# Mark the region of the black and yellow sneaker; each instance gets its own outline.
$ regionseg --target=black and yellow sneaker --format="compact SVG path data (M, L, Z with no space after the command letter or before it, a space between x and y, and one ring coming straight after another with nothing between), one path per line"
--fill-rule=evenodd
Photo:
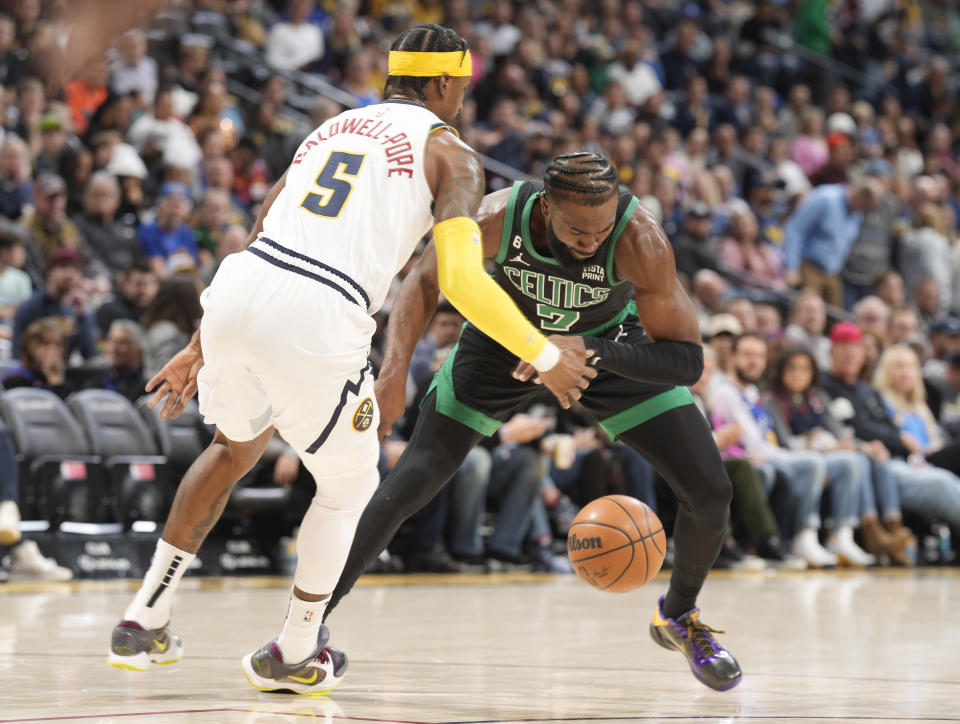
M145 629L139 624L133 621L123 620L113 629L108 665L112 667L140 671L147 671L151 665L173 664L180 660L183 654L183 646L180 637L169 632L166 625L156 629Z
M243 657L242 667L249 683L258 690L270 692L287 692L316 696L326 694L340 683L347 669L348 661L346 654L336 649L326 646L329 636L329 628L323 624L319 630L317 650L304 661L292 664L285 663L275 639L256 651Z
M740 666L734 657L715 640L711 634L724 632L712 628L699 621L700 611L697 607L675 619L667 618L662 611L663 597L661 595L650 628L651 636L656 643L669 650L678 650L684 654L695 677L706 686L719 691L731 689L739 683L742 677Z

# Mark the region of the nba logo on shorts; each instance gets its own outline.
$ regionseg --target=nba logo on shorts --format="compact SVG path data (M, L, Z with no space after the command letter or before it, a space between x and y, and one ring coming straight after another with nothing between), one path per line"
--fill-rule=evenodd
M304 613L303 621L306 622L311 622L313 617L314 613L313 611L308 611Z
M369 429L372 423L374 408L372 399L368 397L363 400L357 408L353 417L353 429L359 432L363 432Z

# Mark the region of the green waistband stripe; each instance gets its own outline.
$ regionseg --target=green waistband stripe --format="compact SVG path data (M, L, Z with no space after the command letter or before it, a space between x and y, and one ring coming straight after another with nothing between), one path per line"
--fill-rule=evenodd
M424 397L428 396L431 391L436 390L436 408L437 412L455 420L485 436L493 435L503 423L465 404L456 398L453 382L452 372L454 359L459 345L458 343L451 351L440 370L436 373L427 392Z
M687 387L676 387L637 404L598 423L613 440L622 433L670 410L687 405L693 404L692 394Z

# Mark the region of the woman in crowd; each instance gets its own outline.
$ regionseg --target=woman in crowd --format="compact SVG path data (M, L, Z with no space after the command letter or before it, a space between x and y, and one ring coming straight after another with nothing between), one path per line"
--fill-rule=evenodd
M2 382L4 389L11 389L19 387L35 387L52 391L62 398L67 397L75 389L66 379L67 344L62 325L57 319L48 317L37 320L28 326L22 339L20 354L21 364L4 375Z
M146 335L146 343L144 361L144 377L149 380L178 352L187 344L197 327L202 313L196 281L189 277L175 277L162 282L153 301L143 314L143 325Z
M861 473L859 500L832 483L829 487L831 512L833 517L833 530L827 548L854 564L868 564L871 557L886 557L903 566L912 562L907 549L916 543L909 530L899 526L890 531L881 524L878 512L878 501L884 520L891 524L902 520L896 483L886 467L857 452L853 442L829 412L827 396L820 387L818 369L812 354L802 347L785 351L777 363L770 391L764 396L781 443L793 449L813 449L824 453L829 458L857 456ZM853 529L859 525L870 555L862 556L863 551L853 542Z

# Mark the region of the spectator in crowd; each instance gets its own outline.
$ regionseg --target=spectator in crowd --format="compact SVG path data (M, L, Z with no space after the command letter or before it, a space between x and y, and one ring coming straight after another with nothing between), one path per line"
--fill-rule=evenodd
M67 188L63 179L55 174L43 173L36 180L33 191L34 209L33 213L20 219L18 223L28 231L31 245L40 257L36 260L28 258L28 265L38 264L38 268L28 270L42 273L44 266L56 249L63 247L78 249L82 246L83 239L82 234L74 223L66 216L67 198Z
M785 563L788 558L781 541L781 532L768 502L766 487L758 471L748 460L729 456L726 451L740 440L742 432L737 422L729 422L713 430L713 437L724 458L724 466L733 486L733 498L732 505L734 518L746 537L756 549L758 556L776 564ZM709 404L711 387L715 378L716 356L709 346L704 348L704 371L699 381L691 387L695 402L712 427L713 417ZM728 542L725 546L728 557L732 547Z
M730 220L729 236L721 243L720 258L728 269L749 274L748 284L776 290L786 289L782 274L782 257L780 251L759 237L759 229L756 216L748 207L734 213Z
M289 15L288 20L275 23L270 29L266 41L266 57L269 64L280 70L295 70L302 69L321 58L324 51L324 38L322 29L309 20L315 8L314 0L290 0L287 7Z
M894 269L890 269L877 276L873 284L873 293L884 301L892 308L899 308L905 306L907 299L905 292L902 278L899 273Z
M713 220L709 206L705 202L699 201L693 204L685 215L682 228L673 241L677 270L691 279L700 269L715 269L718 265L715 251L711 245Z
M13 229L0 227L0 338L10 340L13 333L12 325L15 313L19 305L32 295L32 286L29 276L15 266L18 253L22 257L23 247L23 242Z
M859 465L851 460L838 458L829 461L819 452L803 450L787 450L776 443L772 417L762 403L757 385L762 380L767 364L767 344L757 333L747 332L736 338L733 350L733 363L735 374L724 380L719 380L710 391L710 405L714 419L714 427L718 429L731 422L739 426L740 438L728 447L728 455L752 459L763 471L768 487L772 487L775 474L779 473L788 481L797 504L790 553L805 560L812 567L829 567L837 565L838 557L819 543L821 497L829 468L832 487L848 493L852 489L857 496L856 486L859 482Z
M49 390L65 399L74 389L66 378L67 345L62 325L58 320L51 318L43 318L31 323L24 332L19 346L20 365L4 374L2 381L4 389L11 389L19 387L32 387Z
M849 309L861 298L871 293L871 288L879 277L890 267L893 257L896 223L900 214L899 202L893 193L891 180L893 169L890 163L882 159L873 159L867 165L865 173L878 181L883 190L881 197L873 207L865 213L859 236L848 254L842 271L845 307Z
M142 326L146 335L144 373L149 380L181 349L187 344L197 327L202 314L196 282L192 277L176 276L165 280L161 283L154 298L142 315Z
M152 112L144 112L131 126L127 135L131 143L141 151L149 144L162 151L163 164L190 169L195 169L201 158L201 151L197 140L190 128L174 114L174 94L171 88L162 88L157 92L155 101L152 106Z
M187 223L191 210L191 195L188 187L182 183L172 181L164 183L159 192L156 221L142 226L137 231L143 254L150 262L158 278L163 279L171 273L199 267L199 249Z
M849 180L849 171L856 157L854 151L852 140L847 134L839 131L829 132L826 138L829 155L827 162L810 175L810 180L813 186L819 186L827 184L846 184Z
M889 328L885 338L890 345L903 343L908 338L918 333L919 327L919 319L915 310L909 307L902 307L891 310Z
M147 380L143 373L145 338L142 328L135 322L125 319L118 319L113 321L105 338L104 352L108 368L97 387L119 393L132 402L143 396Z
M831 352L832 363L830 373L824 376L824 387L832 399L831 412L842 424L852 426L857 440L866 443L873 443L881 457L885 451L890 456L888 467L897 483L901 507L904 512L919 515L926 519L946 519L954 531L960 531L960 478L948 470L938 467L934 461L939 459L935 452L928 461L920 452L911 452L912 441L906 438L890 416L883 398L876 388L860 379L864 358L862 335L854 324L836 325L832 331L834 342ZM903 524L902 520L894 516L884 518L884 524L890 533L897 533ZM885 371L882 379L889 379Z
M0 213L10 219L17 219L26 214L26 209L32 202L32 187L28 146L18 137L10 134L0 145Z
M105 275L112 280L129 268L142 253L134 231L130 226L120 223L117 217L121 199L120 187L115 177L105 171L98 171L91 176L83 196L83 213L74 219L75 223L83 238L82 249L87 266L87 275L91 277Z
M76 250L70 247L62 247L54 252L49 258L44 286L17 307L13 322L13 350L21 349L23 337L28 327L39 319L52 318L57 321L67 339L68 357L77 353L87 360L97 354L93 338L92 322L88 307L82 272L82 261Z
M801 346L811 350L818 365L825 368L829 363L830 340L824 335L826 324L826 313L823 300L814 290L804 289L795 296L791 307L789 321L785 334L787 341L796 346Z
M211 264L207 265L202 272L203 282L208 285L211 283L224 258L231 254L243 251L247 248L247 242L249 235L248 229L244 226L234 224L228 226L224 231L217 246L217 253Z
M887 304L878 297L871 295L863 298L854 305L852 309L854 321L863 332L873 334L881 340L885 339L889 329L890 317L890 310Z
M102 336L106 336L112 323L119 318L139 322L144 312L153 300L158 288L158 281L152 265L145 260L141 259L132 263L129 268L119 275L112 295L97 309L96 316L97 327Z
M158 67L156 61L147 55L146 35L140 29L133 29L121 36L115 47L115 56L109 68L110 78L110 90L119 95L136 94L139 106L146 107L153 103L158 81Z
M434 371L434 356L438 349L449 348L456 343L464 322L463 316L448 301L443 301L438 305L425 336L417 343L412 356L410 366L410 374L418 389L429 383Z
M799 205L786 224L784 244L786 279L793 286L800 284L817 292L829 303L839 307L844 303L840 274L850 249L859 235L864 213L873 207L884 192L874 179L866 178L852 185L828 184L813 190Z
M737 317L728 313L715 314L710 318L704 331L704 340L711 349L716 359L716 370L719 375L727 375L733 373L733 343L745 330Z
M832 539L827 548L852 565L871 565L879 556L889 556L901 564L907 564L906 548L910 536L893 537L880 525L877 513L877 497L889 501L887 513L899 516L898 497L895 481L883 463L883 453L874 445L866 446L861 452L828 410L828 399L819 382L820 371L808 350L795 348L785 352L778 361L765 402L773 418L777 436L789 449L813 449L824 453L828 457L855 455L861 473L858 499L849 498L850 491L842 491L831 485L829 490L833 522ZM861 525L870 553L866 554L853 540L853 530ZM872 461L868 456L872 452L878 460Z
M920 208L913 228L902 235L900 246L898 268L903 277L906 294L913 298L921 281L927 279L934 279L938 285L939 297L937 314L948 312L952 304L952 251L950 242L944 234L943 212L937 204L927 203Z

